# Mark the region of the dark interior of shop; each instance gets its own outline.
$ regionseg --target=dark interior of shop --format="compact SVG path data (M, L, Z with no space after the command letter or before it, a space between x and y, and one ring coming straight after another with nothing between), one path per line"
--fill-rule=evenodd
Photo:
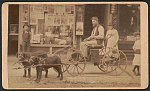
M84 24L84 32L83 39L89 37L91 33L93 28L92 24L91 19L93 16L97 16L99 19L100 24L104 27L105 22L104 24L105 10L105 5L98 5L94 4L96 5L85 5L85 9Z
M137 26L141 26L139 25L138 24L138 19L137 21L138 17L137 14L138 16L138 10L136 10L132 7L132 8L126 5L120 5L119 9L120 7L119 16L119 35L122 36L130 35L134 32L139 30L135 30ZM132 18L133 16L133 27L132 24L131 25L132 22L131 18ZM135 11L134 13L133 10L135 10Z
M9 35L8 38L8 53L9 55L14 54L16 54L18 50L18 35L16 34L11 34L10 32L10 28L9 26L8 28ZM8 15L9 13L8 21L9 19L8 24L10 26L12 24L19 24L19 5L9 5L9 10Z

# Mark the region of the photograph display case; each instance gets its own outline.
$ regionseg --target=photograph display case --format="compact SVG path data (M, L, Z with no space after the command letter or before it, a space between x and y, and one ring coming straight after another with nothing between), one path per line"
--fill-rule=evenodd
M76 35L83 35L83 29L84 17L83 19L84 13L84 6L82 5L77 5L76 10L76 18L77 16L76 21Z
M27 22L29 19L29 5L25 5L27 4L23 5L23 22Z
M10 24L10 26L9 31L10 29L9 33L10 35L13 34L18 34L18 30L19 28L18 24Z
M30 25L32 26L32 30L31 37L32 35L31 43L34 44L51 44L64 45L68 45L72 44L73 34L75 23L75 5L30 5Z

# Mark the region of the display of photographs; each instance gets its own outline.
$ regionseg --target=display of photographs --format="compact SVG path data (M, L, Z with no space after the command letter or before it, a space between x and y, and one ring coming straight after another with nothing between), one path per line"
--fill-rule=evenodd
M36 4L38 5L33 5L33 11L38 12L43 12L43 5L41 4Z
M23 5L23 21L28 21L29 16L28 13L29 15L28 9L28 5Z
M30 24L32 25L37 24L37 22L38 20L36 19L44 19L44 16L43 7L39 5L30 5Z
M43 34L44 32L44 19L38 19L38 29L39 33Z
M44 11L48 11L48 5L46 3L44 6L43 4L43 9Z
M36 34L36 25L30 25L31 31L31 33Z
M78 5L76 9L77 12L83 12L84 10L84 6L82 5Z
M54 25L60 25L61 23L61 17L59 16L55 16L54 19Z
M23 4L23 9L24 11L28 10L28 4Z
M70 6L66 5L65 8L65 12L68 14L74 14L74 6Z
M76 35L83 35L83 22L77 22L76 25Z
M66 6L62 5L58 8L59 10L59 15L65 15L65 7Z
M34 11L34 6L32 5L30 5L30 13L33 13Z
M60 11L62 7L62 5L59 5L55 6L55 12L54 10L55 14L56 15L60 15L60 12L62 11Z
M33 24L37 24L37 17L34 17L37 15L35 13L31 13L30 16L30 24L32 25Z
M54 26L48 26L48 31L46 32L50 32L53 33L54 31Z
M75 23L74 22L74 16L70 16L68 17L69 19L68 18L69 22L68 20L69 24Z
M68 17L64 16L61 16L61 24L63 25L67 25L68 23Z
M36 24L37 24L37 22L38 20L36 19L44 19L44 12L39 12L41 13L34 12L36 13L30 13L30 23L31 25Z
M49 5L48 8L48 14L54 15L53 14L55 13L55 9L54 5Z
M32 43L34 39L34 35L36 34L36 25L32 25L30 26L31 28L31 41L30 42Z
M18 28L19 28L18 24L10 24L10 33L18 33Z
M77 22L83 22L83 13L77 13Z
M45 17L45 26L50 26L54 25L54 16L49 14L46 14Z
M44 19L44 12L39 12L41 13L37 13L37 18L40 19Z

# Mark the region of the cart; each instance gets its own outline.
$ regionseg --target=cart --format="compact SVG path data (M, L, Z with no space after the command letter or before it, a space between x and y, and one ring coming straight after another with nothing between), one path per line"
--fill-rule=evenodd
M111 48L104 47L102 46L92 45L92 47L89 51L89 53L88 58L85 59L82 55L80 50L74 49L73 48L73 52L71 54L70 58L68 60L69 66L68 64L66 69L69 74L73 76L77 76L82 74L85 69L86 65L87 64L92 63L99 68L99 70L105 74L108 73L113 73L113 75L121 75L121 73L122 73L126 70L127 66L127 58L125 54L125 53L120 50L115 49ZM95 46L97 47L99 48L95 48Z
M115 73L115 75L119 75L125 71L127 67L127 58L125 54L125 53L120 50L115 49L111 48L104 47L102 46L92 45L91 49L90 47L88 58L86 59L83 57L81 51L71 46L66 47L62 49L56 51L53 55L58 54L60 53L58 52L63 52L67 51L69 55L68 56L66 59L67 59L67 63L57 64L55 65L61 65L62 67L62 72L66 72L66 71L72 76L77 76L82 74L85 69L86 65L87 64L92 63L99 68L99 70L105 74L108 73ZM23 53L29 55L30 58L32 56L36 57L40 57L42 61L43 59L44 58L48 56L42 56L49 54L49 52L39 51L35 52L25 52ZM33 59L28 59L31 60ZM99 48L96 48L97 47Z

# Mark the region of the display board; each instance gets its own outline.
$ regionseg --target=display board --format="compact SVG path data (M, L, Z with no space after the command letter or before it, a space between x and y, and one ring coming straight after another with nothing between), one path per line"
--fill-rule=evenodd
M83 31L84 19L84 6L82 5L77 5L76 8L76 35L83 35Z
M41 44L57 44L62 45L71 44L72 40L75 23L75 5L49 5L47 4L43 5L37 4L39 5L32 5L28 6L30 7L30 25L32 26L32 30L31 37L32 35L31 43Z

